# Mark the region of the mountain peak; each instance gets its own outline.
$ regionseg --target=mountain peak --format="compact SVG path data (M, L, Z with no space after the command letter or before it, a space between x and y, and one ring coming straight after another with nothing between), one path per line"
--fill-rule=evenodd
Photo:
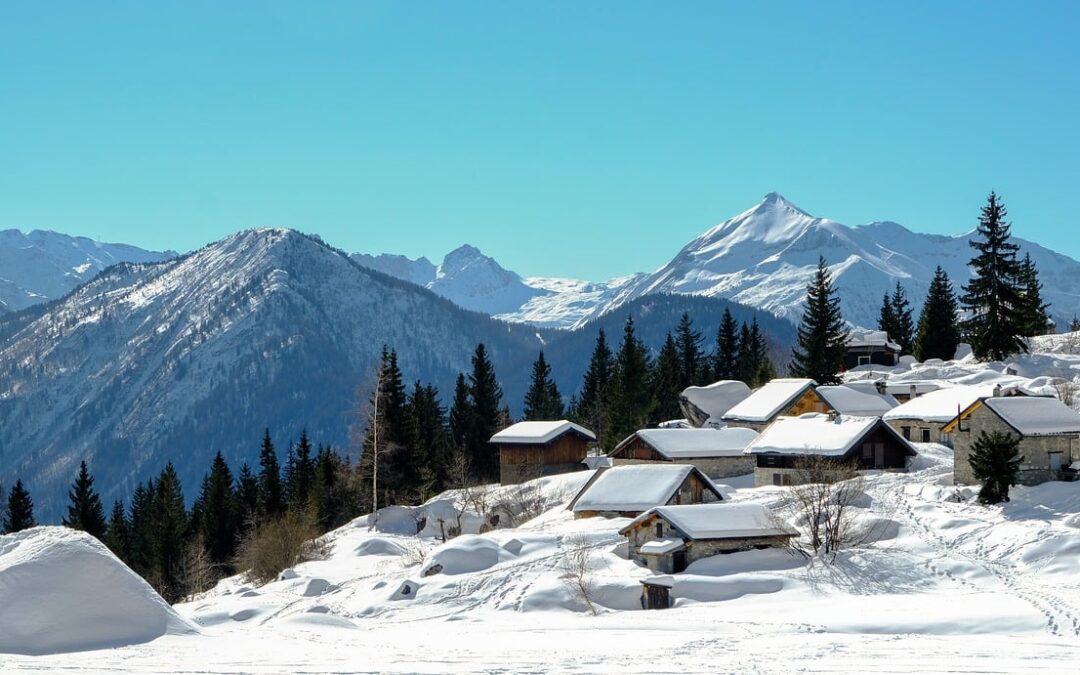
M773 208L790 210L807 217L812 217L810 214L795 205L778 192L767 193L758 205L757 209Z

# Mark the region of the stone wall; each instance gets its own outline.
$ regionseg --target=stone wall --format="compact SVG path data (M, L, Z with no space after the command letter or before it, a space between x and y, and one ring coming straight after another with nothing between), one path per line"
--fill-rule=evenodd
M926 442L950 444L951 436L942 433L942 429L946 423L933 422L921 420L907 419L909 420L885 420L887 424L900 435L904 438L904 428L910 428L910 442ZM923 431L929 431L929 441L924 440Z
M1050 470L1050 454L1056 452L1062 453L1062 467L1080 459L1080 434L1054 436L1022 437L1018 450L1025 460L1020 466L1019 483L1026 485L1034 485L1058 478ZM971 448L982 432L991 433L996 431L1018 436L1014 430L984 404L974 410L953 435L954 453L954 484L974 484L978 482L970 465Z

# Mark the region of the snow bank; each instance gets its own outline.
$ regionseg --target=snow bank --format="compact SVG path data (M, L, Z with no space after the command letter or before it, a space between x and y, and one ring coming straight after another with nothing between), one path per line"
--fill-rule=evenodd
M479 535L463 535L440 546L431 553L425 561L421 570L421 576L428 576L439 573L452 575L469 573L487 569L505 560L513 559L514 555L509 551L491 538Z
M193 632L193 627L184 620L143 580L126 566L96 539L85 533L59 527L40 527L0 538L0 652L36 655L115 647L146 642L170 633Z

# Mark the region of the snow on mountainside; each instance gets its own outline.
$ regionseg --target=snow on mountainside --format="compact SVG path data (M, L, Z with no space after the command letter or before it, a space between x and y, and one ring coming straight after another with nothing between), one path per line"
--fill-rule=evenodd
M0 320L0 482L10 485L17 474L30 484L45 514L53 514L80 458L91 461L105 499L129 493L134 482L160 470L167 460L174 460L190 493L218 448L233 462L252 461L264 425L284 440L297 437L304 426L314 438L346 448L357 388L369 377L383 344L394 345L407 378L421 377L448 392L458 371L467 371L477 341L486 342L499 373L504 373L507 401L520 402L527 379L509 375L534 356L541 343L532 327L513 326L461 309L423 289L361 267L312 238L287 230L244 231L179 259L163 263L115 266L61 301Z
M32 305L60 297L91 278L107 266L122 262L144 263L161 261L176 256L174 252L154 252L127 245L98 242L84 237L75 237L49 231L36 230L26 233L16 230L2 230L0 234L0 315L6 311L17 311Z
M472 246L464 245L447 254L437 270L435 279L427 285L431 290L465 308L497 316L515 310L539 295L550 295L550 291L526 285L518 275L503 268L494 260Z

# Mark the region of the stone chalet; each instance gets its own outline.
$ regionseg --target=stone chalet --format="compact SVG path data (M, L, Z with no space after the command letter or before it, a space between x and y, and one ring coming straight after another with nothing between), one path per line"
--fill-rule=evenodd
M793 378L779 378L764 384L722 416L721 420L728 426L750 428L760 432L782 416L795 416L812 412L831 412L830 406L816 391L816 383L813 379Z
M877 417L857 417L832 414L809 414L798 417L780 419L767 429L747 449L747 453L756 457L755 486L797 484L803 480L803 462L813 456L838 466L854 463L859 470L871 470L906 471L909 458L917 455L913 446Z
M758 432L748 428L730 427L717 429L708 427L687 429L679 428L649 429L639 430L619 443L609 455L615 465L667 462L675 462L694 465L712 479L748 474L754 470L754 460L743 452L747 446L758 437Z
M582 463L588 453L588 447L596 441L595 435L589 430L566 420L551 421L528 421L516 423L492 436L489 442L497 446L500 464L500 483L504 485L514 484L539 477L582 470L586 468Z
M1080 414L1054 397L993 397L980 399L969 406L946 425L946 431L952 436L955 456L954 482L958 484L972 484L977 482L969 462L973 444L983 432L1003 432L1019 438L1019 453L1024 457L1018 479L1021 484L1032 485L1052 480L1075 480L1080 466Z
M575 518L600 517L635 517L653 507L669 505L712 503L722 501L724 496L708 477L691 464L644 464L618 466L598 470L571 501L568 506Z
M944 432L944 427L962 411L981 398L991 394L994 388L984 385L956 385L935 390L908 401L881 415L884 421L907 440L914 442L951 444L949 434Z
M706 504L656 507L643 513L619 532L628 538L630 558L656 572L663 573L678 573L697 560L723 553L766 548L787 548L799 532L759 503L736 504Z

